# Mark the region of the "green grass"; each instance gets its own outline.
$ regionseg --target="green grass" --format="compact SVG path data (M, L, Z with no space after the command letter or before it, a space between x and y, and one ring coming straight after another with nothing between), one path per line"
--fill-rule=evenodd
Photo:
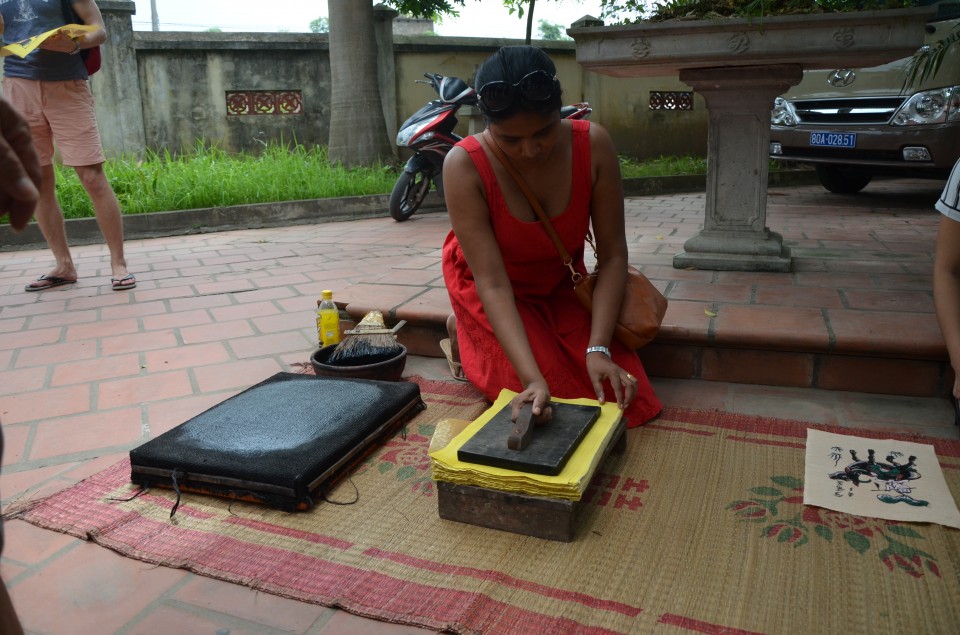
M142 160L125 158L108 160L104 167L125 215L248 204L390 193L402 168L398 165L348 169L329 162L324 148L270 144L261 154L231 153L199 143L191 151L177 155L150 153ZM684 174L705 174L706 159L693 157L662 157L654 160L639 161L621 158L621 168L624 179ZM73 169L56 165L57 193L66 218L93 217L92 206Z
M105 165L105 171L116 193L124 215L258 203L390 193L399 173L399 168L392 166L347 169L329 162L324 148L308 149L300 145L289 148L279 144L270 145L260 154L232 154L200 144L190 152L178 155L149 153L145 159L110 159ZM73 169L57 165L57 194L67 218L93 217L92 206Z
M660 157L656 159L638 161L622 157L620 161L622 178L638 178L693 174L706 174L707 168L706 159L700 157L682 156L680 157Z

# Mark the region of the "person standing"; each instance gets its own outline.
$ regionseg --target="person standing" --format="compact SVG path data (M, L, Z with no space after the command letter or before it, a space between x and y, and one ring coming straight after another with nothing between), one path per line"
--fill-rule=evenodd
M952 367L956 373L951 392L955 405L960 397L960 159L954 166L939 200L935 203L935 207L941 214L935 253L933 288L936 314ZM958 410L958 423L960 423L960 408Z
M64 164L74 168L81 184L91 199L97 221L110 253L111 285L114 290L128 290L136 287L136 278L128 271L124 253L122 219L118 201L102 167L105 160L94 110L94 101L88 85L88 75L79 51L102 44L107 39L102 16L94 0L63 0L70 3L82 22L99 28L73 39L61 31L41 43L40 48L23 58L8 55L4 62L3 94L27 120L39 156L42 173L42 183L35 215L40 229L55 258L54 269L25 286L28 292L39 291L77 282L78 274L70 252L63 213L56 198L53 162L55 144ZM65 25L62 2L53 0L0 0L0 32L6 45Z

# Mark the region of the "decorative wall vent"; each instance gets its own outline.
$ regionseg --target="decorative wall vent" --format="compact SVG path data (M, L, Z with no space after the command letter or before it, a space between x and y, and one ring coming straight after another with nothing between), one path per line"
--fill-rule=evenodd
M693 110L693 92L689 91L651 91L649 97L649 108L652 110Z
M286 90L284 91L226 91L226 108L228 116L255 115L280 115L303 114L302 92L298 90Z

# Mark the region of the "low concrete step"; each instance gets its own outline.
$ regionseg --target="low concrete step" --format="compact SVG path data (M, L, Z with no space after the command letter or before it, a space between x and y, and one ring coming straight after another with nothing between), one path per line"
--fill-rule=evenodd
M754 312L740 310L732 319L711 324L707 331L681 325L686 305L674 302L656 341L638 351L649 376L762 385L821 389L919 397L947 397L953 384L953 374L934 318L912 326L909 342L898 336L899 328L885 334L875 327L865 331L861 337L818 338L798 335L789 323L760 332L750 329L751 324L769 317L769 307L755 307ZM382 309L388 325L404 318L408 323L398 332L398 339L414 356L443 357L439 342L446 337L446 313ZM343 328L349 328L373 308L350 303L345 309L351 320L344 322Z

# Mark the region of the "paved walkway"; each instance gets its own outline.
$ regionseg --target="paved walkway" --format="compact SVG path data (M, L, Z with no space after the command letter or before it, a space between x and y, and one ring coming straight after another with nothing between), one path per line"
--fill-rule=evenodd
M25 293L22 286L51 267L47 250L0 252L0 411L6 443L0 487L3 505L54 493L120 460L132 448L293 363L306 361L316 345L314 311L321 289L330 288L354 317L374 307L410 321L401 334L413 353L406 372L440 380L450 375L435 343L449 307L439 270L440 245L449 228L445 215L433 213L398 224L388 218L131 241L127 259L140 284L133 292L111 292L106 249L96 244L75 248L80 283L41 293ZM952 411L943 395L944 382L952 381L933 313L930 274L938 215L931 209L941 184L908 180L874 183L859 197L838 197L814 186L770 191L768 223L795 250L795 271L787 275L673 270L670 258L702 223L703 194L631 198L627 203L631 261L644 269L672 301L661 340L644 352L656 391L667 405L761 414L855 427L899 429L958 438ZM7 542L0 569L28 632L60 634L155 633L413 633L421 630L365 620L344 612L287 600L173 569L147 565L70 537L16 521L6 523ZM873 390L822 390L811 386L846 384Z

